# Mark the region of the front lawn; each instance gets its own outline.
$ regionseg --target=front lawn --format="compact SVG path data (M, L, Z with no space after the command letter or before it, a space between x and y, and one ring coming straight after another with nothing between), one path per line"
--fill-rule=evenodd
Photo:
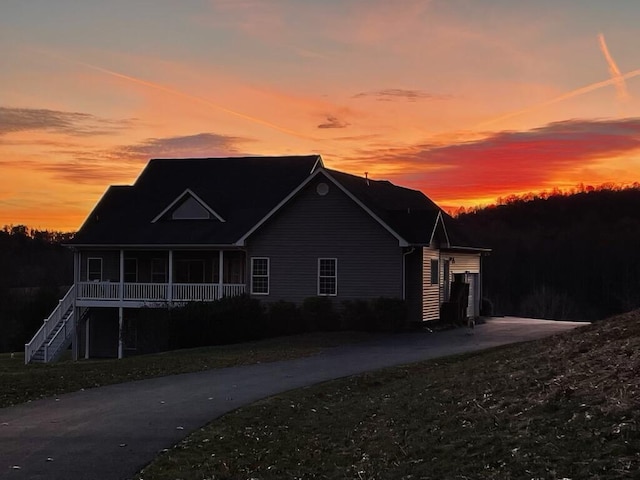
M327 332L304 334L273 338L247 343L181 350L157 354L131 357L120 360L115 359L95 360L82 360L75 362L68 360L46 365L38 364L24 365L24 353L0 354L0 408L44 397L100 386L154 377L248 364L292 359L316 354L324 349L347 343L352 343L372 338L372 334L360 332Z

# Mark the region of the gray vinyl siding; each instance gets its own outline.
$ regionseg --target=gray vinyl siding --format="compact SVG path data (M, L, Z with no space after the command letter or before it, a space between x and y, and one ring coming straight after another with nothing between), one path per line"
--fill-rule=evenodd
M337 295L333 298L337 300L376 298L380 296L402 298L402 250L397 240L358 205L336 186L320 175L307 186L272 218L247 240L248 257L268 257L270 261L269 295L255 297L266 301L285 300L299 303L308 297L318 296L318 258L337 258ZM317 184L323 182L330 186L327 195L319 195L316 190ZM252 282L249 271L248 281Z
M101 250L99 251L84 251L81 253L80 266L80 281L87 281L87 268L88 258L102 258L102 281L119 282L120 280L119 267L120 263L120 255L119 251L107 251Z
M423 269L422 320L437 320L440 316L440 286L442 283L442 273L438 274L440 282L438 285L431 285L431 259L436 260L440 260L439 251L428 247L423 247ZM442 269L439 261L439 268L441 272Z

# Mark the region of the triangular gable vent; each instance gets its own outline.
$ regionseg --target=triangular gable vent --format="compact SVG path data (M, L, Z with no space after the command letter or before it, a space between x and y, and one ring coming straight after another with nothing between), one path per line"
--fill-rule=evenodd
M222 222L226 221L219 215L191 190L187 189L181 194L159 214L151 221L154 223L161 219L172 220L216 220Z
M435 222L430 241L430 245L434 246L438 248L443 247L450 247L450 243L444 220L442 216L442 212L439 211Z

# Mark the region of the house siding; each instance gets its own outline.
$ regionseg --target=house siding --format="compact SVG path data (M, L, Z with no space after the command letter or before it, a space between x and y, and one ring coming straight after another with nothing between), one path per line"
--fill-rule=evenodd
M410 322L418 322L422 320L422 309L423 277L423 252L422 248L411 248L405 256L405 294Z
M87 279L88 258L102 258L102 281L119 282L120 278L119 269L119 251L114 251L96 250L94 251L82 251L80 257L80 281L86 281Z
M376 298L380 296L402 298L402 250L395 238L343 192L322 175L312 181L272 218L247 240L248 257L268 257L270 261L269 295L260 295L255 297L268 302L282 299L299 303L308 297L318 296L318 258L337 258L337 300ZM325 195L317 194L318 183L326 183L330 188ZM247 277L251 282L250 271Z
M437 320L440 316L440 291L443 278L442 273L439 250L428 247L422 248L423 256L423 260L422 264L423 272L422 299L422 320ZM431 285L431 260L439 260L439 274L438 272L439 281L438 285Z
M451 265L451 270L452 274L457 273L463 273L467 272L474 273L480 273L480 254L471 254L458 253L450 255L446 254L454 259L454 261Z

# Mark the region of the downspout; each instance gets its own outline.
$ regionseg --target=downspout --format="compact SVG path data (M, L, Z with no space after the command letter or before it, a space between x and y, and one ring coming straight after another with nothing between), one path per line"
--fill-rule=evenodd
M411 247L410 250L407 251L402 254L402 288L402 300L406 300L406 256L413 253L415 251L415 247Z

